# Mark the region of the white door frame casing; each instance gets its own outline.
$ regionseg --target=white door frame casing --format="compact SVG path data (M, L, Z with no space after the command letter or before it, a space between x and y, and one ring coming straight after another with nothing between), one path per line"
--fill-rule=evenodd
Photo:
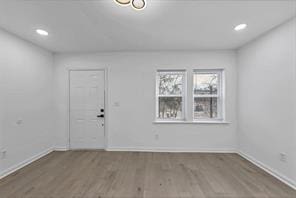
M71 150L70 141L70 134L71 136L70 127L70 72L73 71L104 71L104 115L105 113L104 122L104 145L103 149L105 149L105 151L108 147L108 134L109 118L108 120L109 114L109 104L108 100L109 96L108 85L108 70L107 68L97 67L86 68L84 67L67 67L67 93L67 117L66 121L67 131L67 137L68 139L67 144L65 150Z

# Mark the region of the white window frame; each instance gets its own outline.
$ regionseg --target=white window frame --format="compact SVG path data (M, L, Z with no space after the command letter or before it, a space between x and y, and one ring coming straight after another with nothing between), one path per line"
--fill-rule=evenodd
M156 106L155 119L157 121L169 121L167 122L174 121L185 121L186 119L186 113L187 95L187 74L186 70L170 69L172 70L166 69L168 70L157 70L156 73L155 86L156 84L155 97ZM182 111L181 118L173 119L164 119L158 118L159 104L159 97L182 97ZM159 81L158 76L159 78L159 73L169 74L174 73L181 74L183 75L182 88L182 94L180 95L159 95Z
M195 69L193 70L192 81L192 94L193 98L192 103L192 118L194 122L207 121L224 121L225 119L225 94L224 69ZM199 95L194 93L194 75L196 74L218 74L218 87L217 94L207 95ZM217 118L195 118L194 113L195 115L195 107L194 102L195 104L195 98L198 98L196 97L201 98L216 97L217 99Z

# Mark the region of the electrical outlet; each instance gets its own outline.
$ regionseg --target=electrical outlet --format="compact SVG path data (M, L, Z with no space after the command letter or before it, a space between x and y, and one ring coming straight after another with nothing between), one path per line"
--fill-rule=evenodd
M287 162L287 155L284 153L280 153L280 161L283 162Z

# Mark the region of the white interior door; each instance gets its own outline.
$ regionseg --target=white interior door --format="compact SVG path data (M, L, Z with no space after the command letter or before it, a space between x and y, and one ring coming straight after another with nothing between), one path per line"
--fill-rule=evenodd
M105 76L104 71L100 70L94 70L90 71L70 71L70 149L97 149L104 148L105 131L104 122L104 106L104 94L105 94L104 90Z

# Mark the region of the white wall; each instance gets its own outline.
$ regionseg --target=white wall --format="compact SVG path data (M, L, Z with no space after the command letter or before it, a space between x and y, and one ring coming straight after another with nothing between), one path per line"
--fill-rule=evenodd
M6 150L6 158L0 159L0 177L11 169L19 164L52 147L53 137L52 130L52 71L53 57L51 53L33 45L4 31L0 30L0 89L1 97L0 104L1 120L0 125L1 129L0 138L0 150Z
M296 19L287 23L270 32L245 46L238 51L239 74L238 79L239 84L238 88L239 126L239 147L241 152L256 160L285 177L296 185L296 110L296 99L295 95L296 91L296 64L295 60L296 54ZM288 158L286 164L280 161L280 153L286 153Z
M92 68L96 67L101 68L105 67L108 68L109 82L109 121L108 128L110 149L128 149L139 150L143 149L205 151L233 151L236 147L236 63L235 52L231 51L215 51L211 52L151 52L107 53L85 54L63 54L55 55L54 83L56 112L55 121L57 135L56 139L57 143L57 147L65 148L68 143L68 117L67 113L68 101L68 83L67 68ZM155 112L155 73L157 69L165 69L175 69L173 68L192 70L198 68L226 68L226 118L231 124L154 124ZM120 107L114 106L114 102L120 102ZM191 96L189 107L192 106ZM158 141L154 136L159 135ZM188 76L189 83L192 79Z

